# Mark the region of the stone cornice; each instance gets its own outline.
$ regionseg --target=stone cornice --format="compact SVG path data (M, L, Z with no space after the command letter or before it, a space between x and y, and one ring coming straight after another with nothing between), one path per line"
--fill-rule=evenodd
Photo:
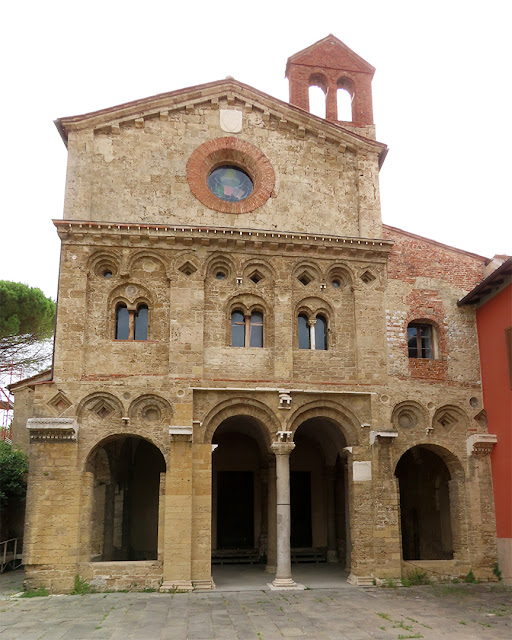
M278 120L280 124L287 123L296 127L299 137L308 132L339 144L346 148L360 149L379 156L381 165L387 153L387 146L320 118L300 108L280 100L234 79L226 79L153 96L94 112L59 119L54 122L66 144L69 132L87 129L102 131L109 127L119 130L120 125L137 122L137 126L143 126L145 118L157 117L166 120L171 112L183 109L193 110L197 106L208 104L215 109L219 107L219 100L226 99L234 105L235 98L244 103L244 111L256 109Z
M166 249L182 245L189 246L193 244L223 248L235 248L239 250L264 250L276 253L311 252L315 253L340 252L366 259L365 254L386 259L393 245L393 240L349 237L315 233L310 234L251 229L238 229L231 227L217 227L136 223L122 223L87 221L53 220L60 238L64 242L68 242L90 244L92 239L96 245L102 240L124 244L159 246Z
M29 430L31 442L77 442L79 426L74 418L29 418L27 421L27 429Z

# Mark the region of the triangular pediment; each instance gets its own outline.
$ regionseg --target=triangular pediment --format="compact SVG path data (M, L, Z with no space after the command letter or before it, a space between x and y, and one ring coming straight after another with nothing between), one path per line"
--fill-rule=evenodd
M288 71L290 63L308 66L341 69L356 72L370 74L372 77L376 69L344 44L341 40L331 34L290 57L287 62L286 75L288 78Z
M387 150L386 145L364 137L333 123L329 122L293 105L286 103L236 80L226 79L157 95L86 114L58 119L55 123L65 143L70 132L89 129L96 130L104 130L110 127L113 131L121 125L134 121L136 125L143 126L144 118L159 117L166 120L173 112L184 110L191 112L195 109L209 104L211 108L218 109L220 104L227 101L227 108L232 108L236 105L246 111L259 110L263 116L263 120L277 119L280 126L289 124L296 126L299 136L303 136L307 132L315 134L322 140L330 139L352 148L363 148L383 156Z

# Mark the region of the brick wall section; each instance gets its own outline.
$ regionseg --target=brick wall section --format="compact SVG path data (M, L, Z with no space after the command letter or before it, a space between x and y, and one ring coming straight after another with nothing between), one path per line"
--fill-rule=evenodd
M457 308L456 301L483 279L483 269L486 259L389 226L383 225L383 236L395 242L388 263L388 286L386 291L388 360L390 374L406 378L416 378L433 381L478 383L480 379L479 365L476 356L477 340L474 310L469 308ZM407 327L410 322L426 320L434 324L439 356L435 359L408 358L407 341Z
M439 279L467 292L474 288L483 278L483 269L486 258L457 249L404 231L387 225L383 225L383 237L395 241L388 266L388 277L413 284L418 276Z

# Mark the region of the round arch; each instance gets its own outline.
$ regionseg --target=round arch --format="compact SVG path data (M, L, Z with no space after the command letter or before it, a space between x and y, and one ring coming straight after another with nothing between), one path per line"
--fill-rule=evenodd
M324 418L333 422L338 426L342 433L348 446L356 446L359 442L359 433L361 421L348 409L339 404L329 400L317 400L304 405L295 411L289 418L287 429L294 434L299 426L303 423L314 418Z
M270 446L281 426L280 421L273 411L262 402L249 398L239 398L241 397L223 401L215 406L207 415L203 421L203 435L200 441L205 444L211 444L214 433L221 423L230 418L246 416L255 420L261 428L261 432L265 442L266 447L270 452Z

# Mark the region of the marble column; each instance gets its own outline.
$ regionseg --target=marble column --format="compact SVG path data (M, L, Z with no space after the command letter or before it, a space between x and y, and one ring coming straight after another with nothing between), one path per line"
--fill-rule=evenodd
M295 446L293 442L280 442L272 443L272 449L276 457L276 486L277 508L277 563L275 579L272 583L273 588L297 588L297 584L293 581L291 570L291 559L290 536L291 525L290 508L290 484L289 461L290 455Z

